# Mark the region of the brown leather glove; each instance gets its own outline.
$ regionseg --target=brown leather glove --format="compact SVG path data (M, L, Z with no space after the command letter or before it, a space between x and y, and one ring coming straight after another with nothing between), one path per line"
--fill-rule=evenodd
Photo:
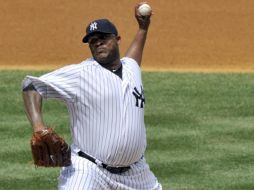
M31 142L31 146L34 163L36 166L53 167L60 167L67 166L71 165L71 150L69 146L64 140L63 138L59 136L54 132L52 128L47 128L43 130L38 132L34 132L32 136Z

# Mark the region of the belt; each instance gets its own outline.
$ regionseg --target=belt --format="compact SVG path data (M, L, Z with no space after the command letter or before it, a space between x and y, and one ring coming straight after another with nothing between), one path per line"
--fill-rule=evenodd
M78 155L81 157L85 158L94 163L101 166L107 170L111 173L116 174L120 174L125 172L129 170L130 168L130 166L124 167L112 167L107 165L103 163L88 155L81 151L80 152L79 150Z

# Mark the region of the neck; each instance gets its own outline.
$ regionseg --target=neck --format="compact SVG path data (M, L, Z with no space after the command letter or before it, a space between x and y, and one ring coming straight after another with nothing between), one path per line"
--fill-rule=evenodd
M115 61L111 63L102 64L100 65L107 69L113 71L111 70L116 70L121 67L121 63L120 59L119 59L115 60Z

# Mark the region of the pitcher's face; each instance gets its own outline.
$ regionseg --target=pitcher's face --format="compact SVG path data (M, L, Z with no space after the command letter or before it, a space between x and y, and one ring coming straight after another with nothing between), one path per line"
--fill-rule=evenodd
M114 62L115 60L120 58L119 48L120 38L119 36L115 36L114 34L111 34L97 33L93 35L88 39L89 47L90 49L94 59L99 63L103 65L104 64L110 64Z

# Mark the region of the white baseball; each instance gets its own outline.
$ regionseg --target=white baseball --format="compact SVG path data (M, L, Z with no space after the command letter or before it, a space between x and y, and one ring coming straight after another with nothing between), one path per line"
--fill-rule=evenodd
M149 5L145 3L141 5L140 5L138 9L139 13L143 16L149 16L151 14L152 10L150 6L151 5Z

